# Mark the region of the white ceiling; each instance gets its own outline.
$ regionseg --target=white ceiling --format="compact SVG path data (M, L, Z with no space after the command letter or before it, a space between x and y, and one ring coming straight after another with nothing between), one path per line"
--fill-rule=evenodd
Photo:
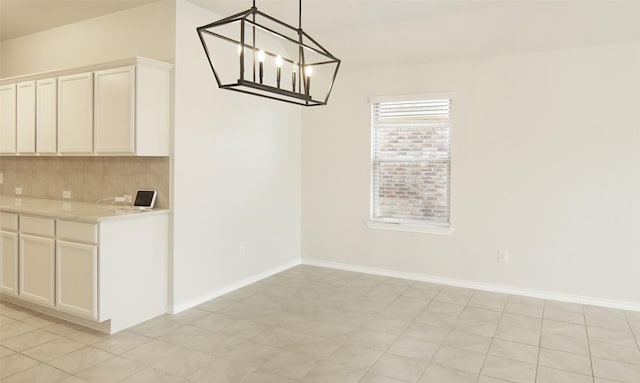
M342 59L345 69L417 63L427 61L466 58L604 44L640 41L640 0L623 1L611 0L501 0L495 1L473 0L303 0L303 29L336 56ZM0 0L0 38L5 39L85 19L147 3L154 0ZM256 0L259 10L295 26L298 19L298 0ZM223 17L251 8L251 0L191 0Z

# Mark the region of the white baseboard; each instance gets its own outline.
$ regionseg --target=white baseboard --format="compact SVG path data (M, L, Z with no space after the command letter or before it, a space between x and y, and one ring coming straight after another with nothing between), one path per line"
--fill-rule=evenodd
M574 303L626 310L631 311L640 311L640 302L621 301L590 297L539 290L527 289L509 286L455 279L429 275L412 273L391 270L350 264L339 263L313 259L302 259L301 263L308 265L385 276L440 284L494 292L525 296L549 300Z
M172 314L176 314L189 309L226 294L281 272L300 264L300 259L283 264L251 276L232 284L200 296L181 303L177 305L168 305L168 312Z

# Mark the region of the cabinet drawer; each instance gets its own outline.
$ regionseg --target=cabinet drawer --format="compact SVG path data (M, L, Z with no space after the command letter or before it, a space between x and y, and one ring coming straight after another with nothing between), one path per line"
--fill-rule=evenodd
M84 223L69 221L58 220L57 225L58 230L57 233L57 238L64 240L88 243L97 244L97 224Z
M25 216L20 215L20 230L22 233L29 234L51 237L55 236L55 223L54 219Z
M18 229L18 216L17 214L9 213L0 213L0 229L2 230L13 231L17 231Z

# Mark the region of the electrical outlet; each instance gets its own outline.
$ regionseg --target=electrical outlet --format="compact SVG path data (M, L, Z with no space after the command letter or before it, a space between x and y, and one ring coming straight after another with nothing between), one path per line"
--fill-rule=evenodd
M0 184L3 184L3 173L0 173Z
M239 252L240 257L244 257L245 255L245 250L244 246L241 246Z
M508 250L504 249L499 249L498 252L498 261L499 263L503 263L505 264L509 262L509 255Z
M124 198L124 202L128 203L132 203L132 196L130 195L124 195L123 198Z
M63 191L62 198L65 199L71 199L71 191Z
M22 187L15 187L15 195L22 195Z

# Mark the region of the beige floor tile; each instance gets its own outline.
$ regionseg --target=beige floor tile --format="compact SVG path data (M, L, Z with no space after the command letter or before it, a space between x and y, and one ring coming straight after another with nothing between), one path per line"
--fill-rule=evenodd
M548 333L544 333L541 338L541 347L561 351L584 355L589 355L589 347L587 339L571 337Z
M566 311L570 311L578 313L584 313L584 306L581 304L566 302L555 301L547 300L545 303L545 309L556 309Z
M12 350L2 346L0 346L0 358L2 358L4 357L15 353L16 352Z
M210 312L217 312L224 308L225 307L230 305L234 303L234 301L223 299L225 298L218 298L204 303L196 307L198 309Z
M338 349L327 358L327 360L339 364L358 369L369 369L380 357L383 353L379 351L347 344Z
M505 380L487 376L483 376L481 375L478 379L477 383L513 383Z
M422 377L420 378L419 383L476 383L478 378L478 374L457 370L441 366L434 364L430 364L427 368Z
M194 322L193 321L192 325L211 331L219 332L240 338L250 339L261 333L268 328L262 324L225 315L213 313Z
M447 291L443 291L437 295L434 299L435 301L454 304L459 305L467 305L471 299L470 295Z
M165 335L170 332L184 325L180 323L170 320L160 318L156 318L151 320L130 328L129 331L130 331L152 338L156 338Z
M342 365L329 362L323 362L312 369L301 381L305 383L323 383L327 382L338 383L355 383L359 382L360 378L365 374L366 370L353 368Z
M640 366L596 358L592 358L593 372L594 376L601 378L605 378L626 383L637 383L640 378Z
M40 361L47 362L54 359L85 347L84 344L62 337L57 339L23 351L21 352L24 354Z
M475 296L469 301L468 306L470 307L479 308L498 312L502 312L507 304L506 300L495 300L491 299L483 298L479 296Z
M536 365L498 357L488 356L482 369L481 375L492 377L518 383L534 383L536 375Z
M113 354L112 354L93 348L87 346L67 354L54 359L47 363L52 366L71 374L74 374L113 357Z
M70 375L53 367L44 364L41 364L13 375L1 381L4 383L51 383L58 382Z
M55 383L90 383L83 379L79 378L76 376L71 375L67 377L62 379Z
M189 325L186 325L158 338L158 340L179 346L197 351L209 353L214 353L221 356L232 350L244 341L243 339L230 336L225 334L213 332Z
M17 320L3 315L0 315L0 328L5 325L6 325L17 322Z
M53 325L60 322L60 320L50 317L42 315L36 315L38 316L34 316L24 319L22 322L35 327L41 328Z
M40 364L40 362L38 361L20 354L16 353L5 357L0 359L0 380L10 376L29 369Z
M446 302L432 301L426 307L423 311L434 313L455 314L459 315L464 311L465 305L454 304Z
M156 369L150 368L146 368L136 373L121 381L121 383L191 383L194 381L189 381L185 378L172 375Z
M636 347L619 346L615 344L592 341L590 343L591 356L593 357L610 360L632 364L640 365L640 350Z
M144 369L146 367L139 363L116 356L103 362L94 365L77 373L77 376L93 383L107 383L119 381L124 379Z
M284 351L279 353L267 362L262 365L259 369L265 372L283 376L292 379L301 379L306 375L318 364L317 360L310 356L302 354L294 353L288 351Z
M568 336L585 339L587 339L586 326L564 322L544 319L543 322L542 331L544 335L545 333L559 335Z
M401 337L397 340L394 343L387 351L388 353L396 355L429 362L439 347L438 344L426 342L410 338Z
M593 377L590 375L583 375L571 372L560 370L555 369L542 366L539 366L537 373L536 383L593 383Z
M609 329L598 327L588 326L589 341L594 341L606 343L611 343L622 346L633 347L638 347L635 339L633 334L630 329L623 330L619 330Z
M120 354L151 340L151 338L129 331L122 331L118 333L98 342L93 344L93 347L115 354Z
M0 342L1 345L10 349L17 351L22 351L39 345L53 340L59 338L59 336L49 332L42 330L38 329L30 332L6 339Z
M388 318L381 318L377 317L370 320L364 324L364 328L372 330L390 333L398 335L402 334L409 326L411 323L410 321Z
M327 357L337 350L337 349L347 342L347 338L337 337L339 338L325 339L325 338L318 340L298 342L290 346L289 349L295 352L298 352L310 355L319 359L323 359Z
M537 363L538 359L539 348L536 346L502 340L498 339L494 339L489 350L489 355L535 364Z
M405 382L400 380L385 376L377 374L371 373L367 373L366 375L362 377L359 383L407 383Z
M439 328L450 329L454 326L459 316L459 313L442 313L436 312L424 311L413 320L417 323Z
M510 300L505 307L504 312L507 313L538 318L542 318L543 312L543 306L532 305L521 303L511 302Z
M10 338L30 332L36 330L37 328L19 321L11 323L2 326L0 333L0 342L4 341Z
M428 342L432 343L441 344L447 336L451 330L445 328L430 326L426 324L414 322L408 326L406 330L402 334L403 336Z
M555 308L549 308L545 307L544 314L544 318L546 319L577 324L581 325L585 325L584 313L580 311L566 310Z
M452 330L441 345L445 346L483 353L487 353L492 341L492 337L481 336L455 330Z
M145 343L130 350L121 355L126 358L137 361L171 375L185 377L204 367L208 364L212 362L215 358L209 354L191 350L175 345L155 340Z
M395 341L398 337L397 335L384 332L375 331L369 330L362 330L355 333L348 341L349 345L350 344L381 351L384 351L390 347Z
M504 313L500 320L499 324L499 328L511 329L514 328L534 330L540 330L542 327L542 319L528 316L512 314L508 313Z
M416 382L424 372L429 362L427 362L390 354L384 354L374 365L370 370L370 372L381 375L412 383Z
M192 323L192 322L210 314L209 311L197 308L186 310L177 314L166 314L161 316L160 318L186 324Z
M279 353L284 350L277 348L260 344L250 341L244 341L232 349L224 354L224 358L225 358L231 361L253 363L263 364Z
M254 371L249 374L242 379L240 383L297 383L300 381L281 376L260 371Z
M540 344L540 338L541 330L535 330L516 328L498 328L494 338L503 340L510 341L532 345L536 346Z
M485 358L485 354L443 346L442 346L433 358L432 363L451 368L477 374L480 372Z
M539 362L540 365L566 371L575 372L581 374L590 375L592 372L590 358L587 356L542 348L540 351Z
M230 361L226 359L220 358L213 361L202 368L194 372L188 376L189 380L201 383L208 383L212 382L221 383L235 383L241 381L246 376L258 368L258 363L238 362Z

